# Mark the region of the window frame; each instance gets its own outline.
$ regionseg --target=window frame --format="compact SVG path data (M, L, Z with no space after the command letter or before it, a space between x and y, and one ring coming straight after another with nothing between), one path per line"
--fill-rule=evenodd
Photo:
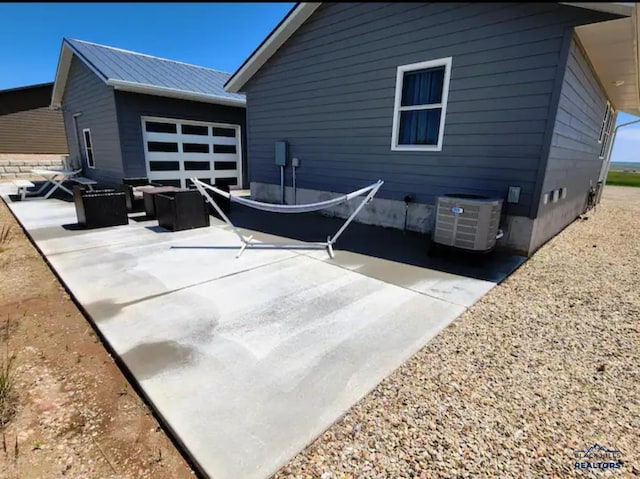
M391 146L391 151L442 151L446 113L447 108L452 61L452 57L447 57L438 59L403 65L397 67L396 77ZM406 107L401 107L402 97L402 93L405 73L420 70L445 66L441 103L437 104L414 105ZM440 108L441 112L437 144L433 145L413 144L415 145L405 145L399 144L400 119L401 112L431 109L435 109Z
M609 118L612 114L612 109L611 105L609 101L608 100L605 108L605 112L602 121L601 128L598 139L598 143L601 144L604 138L608 120Z
M94 146L91 132L90 128L86 128L82 130L83 137L83 141L87 166L92 169L95 169L95 161ZM89 140L92 146L88 147L87 142L87 138L86 133L90 134L89 135ZM89 161L89 150L91 150L91 156L92 162Z
M607 106L608 115L604 115L607 117L603 128L602 135L602 139L598 142L600 145L599 159L603 161L606 157L609 149L611 138L613 132L614 126L614 118L616 113L608 101Z

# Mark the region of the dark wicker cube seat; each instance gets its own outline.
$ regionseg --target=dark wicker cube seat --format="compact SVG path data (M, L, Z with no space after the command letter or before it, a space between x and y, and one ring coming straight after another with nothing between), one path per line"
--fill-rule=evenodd
M200 193L196 190L184 190L179 191L159 193L155 195L155 210L158 225L169 230L175 231L205 227L210 226L210 220L207 207L204 199Z
M113 189L90 190L82 186L74 186L74 202L76 210L78 224L86 228L95 228L128 224L128 219L126 207L126 201L124 192Z
M157 182L151 181L145 177L141 177L137 178L126 178L122 179L123 189L125 193L127 212L139 212L144 210L144 201L142 192L136 191L137 187L144 186L162 186L162 184Z

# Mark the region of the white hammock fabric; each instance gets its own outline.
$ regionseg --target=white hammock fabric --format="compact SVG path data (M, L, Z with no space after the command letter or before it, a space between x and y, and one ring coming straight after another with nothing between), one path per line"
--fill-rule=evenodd
M373 184L342 196L325 201L300 205L283 205L260 202L239 197L233 195L201 181L194 177L190 179L198 190L215 209L221 217L233 230L243 243L237 258L248 248L258 245L265 246L278 246L286 248L298 248L302 246L327 248L330 258L334 257L332 246L363 207L371 201L384 182L380 180ZM326 242L305 243L299 244L271 243L256 243L252 241L253 236L245 238L233 224L207 192L207 189L216 193L228 199L232 202L263 211L279 213L306 213L326 209L348 201L364 194L368 194L333 237L329 236Z
M284 205L260 202L240 197L234 196L213 186L203 183L202 186L228 199L232 202L263 211L278 213L304 213L318 211L332 207L364 194L375 188L383 183L380 179L379 181L369 186L345 195L325 201L300 205Z

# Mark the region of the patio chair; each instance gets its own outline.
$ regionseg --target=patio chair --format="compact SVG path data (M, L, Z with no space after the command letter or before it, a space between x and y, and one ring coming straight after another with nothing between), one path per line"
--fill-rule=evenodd
M122 182L125 195L127 211L130 213L135 212L139 212L144 210L143 192L136 191L136 187L143 186L163 186L162 184L152 181L145 177L139 177L137 178L123 178Z
M86 228L95 228L128 224L128 219L126 205L125 193L111 188L92 191L83 186L74 186L74 201L78 224Z
M196 190L181 190L183 191L166 192L155 195L155 210L158 225L171 231L177 231L210 226L210 220L207 206L205 201L201 194Z

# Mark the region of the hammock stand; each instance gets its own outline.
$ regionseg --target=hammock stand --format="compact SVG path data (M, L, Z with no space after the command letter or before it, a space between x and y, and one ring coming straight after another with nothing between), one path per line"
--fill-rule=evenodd
M301 205L281 205L265 203L234 196L229 193L201 181L194 177L190 179L198 190L215 209L223 220L228 224L243 244L235 258L239 258L247 248L266 246L280 247L289 249L297 248L322 249L326 248L330 258L334 258L333 245L356 216L373 198L384 182L380 180L369 186L345 195L326 201ZM302 242L295 244L253 242L253 236L244 237L240 232L206 191L207 189L226 198L233 202L259 210L280 213L303 213L322 210L342 203L364 194L368 193L354 211L346 220L338 231L332 236L328 236L326 242Z

